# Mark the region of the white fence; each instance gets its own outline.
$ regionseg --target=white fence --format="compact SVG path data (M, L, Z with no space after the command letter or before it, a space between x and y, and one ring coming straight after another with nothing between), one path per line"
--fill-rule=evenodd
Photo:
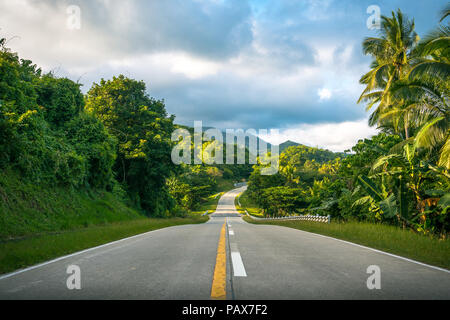
M245 210L247 215L248 216L254 219L259 220L297 220L312 221L317 222L330 223L331 219L330 215L327 216L311 215L294 216L276 217L263 218L255 217L251 215L248 214L247 210Z

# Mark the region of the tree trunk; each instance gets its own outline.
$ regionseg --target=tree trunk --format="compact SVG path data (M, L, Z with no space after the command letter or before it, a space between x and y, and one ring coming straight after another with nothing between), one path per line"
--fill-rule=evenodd
M406 113L405 118L404 126L405 132L405 140L408 139L409 139L409 135L408 120L408 116Z

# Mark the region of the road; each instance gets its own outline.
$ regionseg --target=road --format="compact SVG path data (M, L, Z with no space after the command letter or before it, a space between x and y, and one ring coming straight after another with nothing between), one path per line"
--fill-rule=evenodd
M176 226L153 231L91 249L0 277L0 299L218 299L450 299L450 273L445 271L326 237L280 226L256 225L246 223L235 210L234 198L246 188L242 187L223 194L216 211L205 224ZM69 276L66 269L70 264L80 267L81 289L68 290L66 282ZM368 276L367 268L372 265L379 266L381 289L368 290L367 283Z

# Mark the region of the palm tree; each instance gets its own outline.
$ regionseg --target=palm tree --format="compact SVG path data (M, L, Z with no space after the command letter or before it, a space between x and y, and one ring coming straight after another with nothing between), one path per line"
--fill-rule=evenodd
M361 78L360 82L366 86L359 100L367 102L367 110L375 107L368 124L376 125L384 131L399 134L404 140L393 147L388 154L378 158L372 168L372 175L368 177L359 177L360 184L367 192L372 200L378 203L378 210L390 218L395 214L403 223L411 225L419 223L416 227L424 228L427 218L425 209L429 199L424 187L433 179L442 179L446 181L450 176L450 110L448 100L450 92L450 26L441 25L419 42L414 30L414 22L405 19L399 9L396 15L392 12L392 18L382 17L383 21L379 38L368 38L363 41L364 52L374 57L371 70ZM415 209L412 213L408 211L407 199L414 195ZM443 11L441 22L450 14L449 6ZM377 189L376 182L371 179L381 180L381 188ZM367 196L357 201L367 201Z
M415 139L415 145L433 151L437 149L439 157L437 163L441 166L450 169L450 110L448 101L450 93L450 25L445 26L441 26L427 35L418 45L412 54L412 67L409 73L406 80L399 81L391 87L391 95L397 99L402 99L409 102L408 107L412 109L414 113L413 119L420 128L417 133ZM449 7L447 7L447 13L443 15L442 21L448 13Z
M395 104L403 105L404 101L393 100L390 90L395 82L406 78L411 68L411 55L419 39L415 31L414 20L408 20L399 9L396 13L392 12L392 17L382 16L381 28L379 37L372 37L366 38L363 42L363 53L373 55L374 59L371 66L371 70L360 79L360 83L367 85L357 102L367 102L367 111L377 105L369 120L369 125L377 125L388 130L390 128L395 131L399 131L393 122L382 116L385 112L390 112ZM404 119L402 122L405 140L410 137L409 126L409 118L410 114L406 109L401 112Z
M359 100L368 102L367 109L377 106L369 118L369 125L376 125L384 131L398 134L406 140L400 147L407 143L413 142L417 150L421 148L428 150L429 155L435 155L437 164L447 169L450 169L450 114L448 102L449 93L450 61L450 27L442 25L424 38L421 42L417 43L418 37L414 30L414 22L406 19L398 9L397 14L392 13L392 18L382 17L381 38L366 38L363 43L364 53L373 55L375 59L372 65L372 70L362 77L360 82L367 85ZM448 15L448 7L443 13L441 21Z

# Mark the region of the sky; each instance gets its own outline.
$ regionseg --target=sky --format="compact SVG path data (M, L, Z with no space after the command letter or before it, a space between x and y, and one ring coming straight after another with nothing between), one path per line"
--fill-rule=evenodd
M359 83L360 76L368 71L371 59L362 53L361 44L365 37L377 36L377 30L368 28L367 21L374 12L366 12L371 5L378 6L382 15L388 15L399 7L409 18L414 18L418 34L423 36L438 24L439 13L448 1L441 0L298 0L124 0L0 0L0 37L7 37L9 47L23 58L31 60L44 70L83 83L82 92L87 92L93 83L121 74L145 82L149 96L164 100L168 113L176 116L175 123L193 126L194 121L202 121L205 127L279 130L261 137L274 144L287 140L337 151L349 149L360 139L376 134L377 130L367 125L368 114L364 106L356 103L363 88Z

